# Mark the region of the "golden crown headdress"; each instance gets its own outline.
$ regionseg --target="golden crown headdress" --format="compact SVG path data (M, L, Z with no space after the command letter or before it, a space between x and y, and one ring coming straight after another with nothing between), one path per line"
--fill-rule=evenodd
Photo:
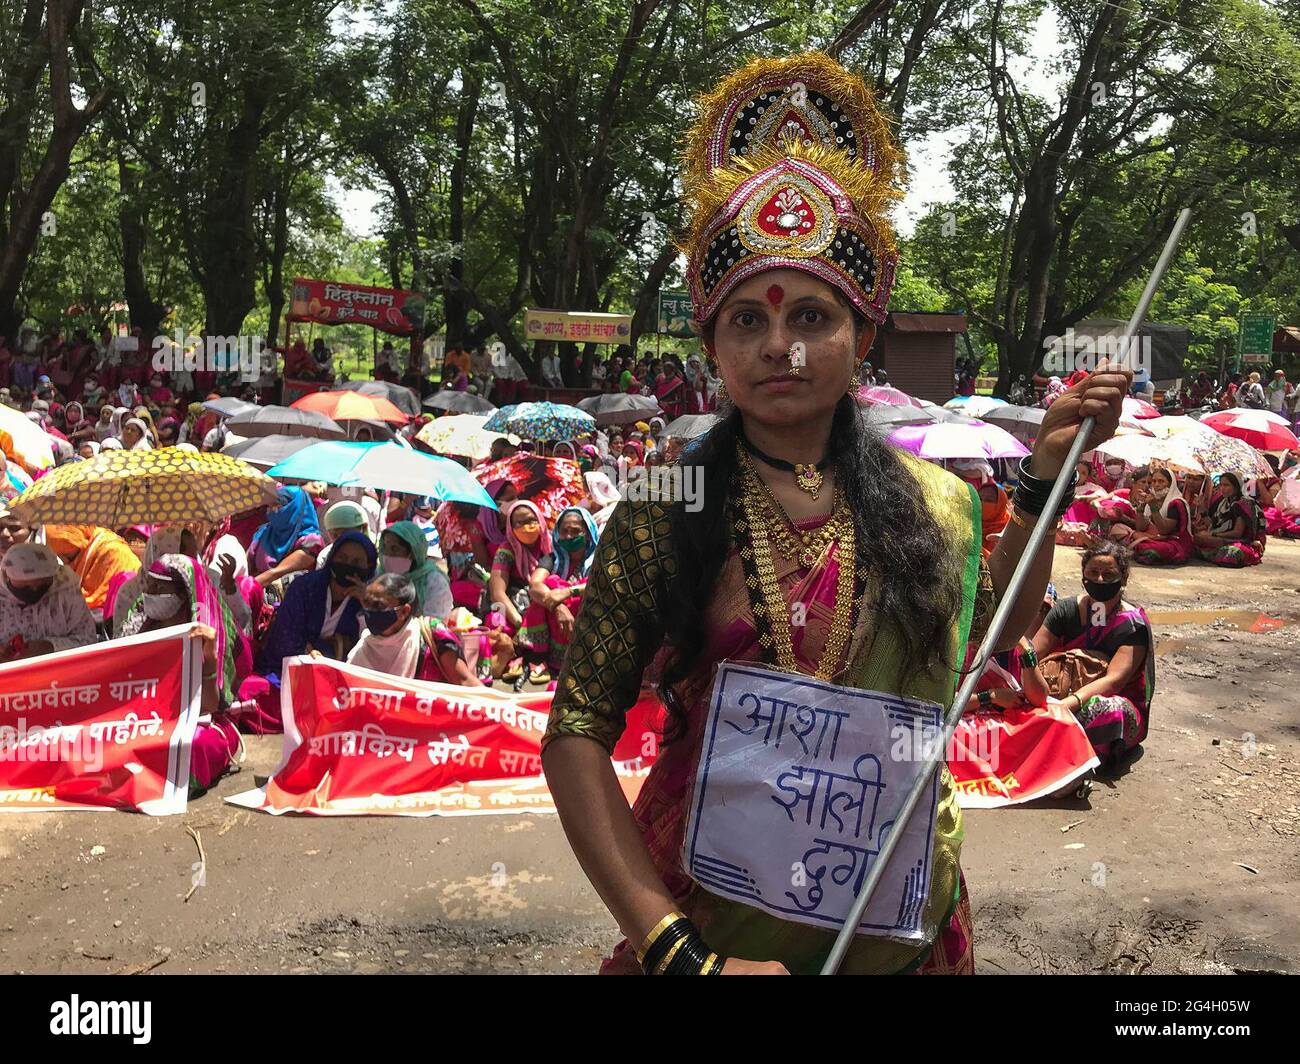
M687 276L697 324L706 324L736 285L762 271L781 268L801 269L838 287L858 310L878 324L884 319L898 254L887 210L899 195L902 155L893 142L888 121L865 83L825 54L815 52L781 59L758 59L730 75L700 101L701 116L687 137L682 184L692 220L681 247L688 258Z

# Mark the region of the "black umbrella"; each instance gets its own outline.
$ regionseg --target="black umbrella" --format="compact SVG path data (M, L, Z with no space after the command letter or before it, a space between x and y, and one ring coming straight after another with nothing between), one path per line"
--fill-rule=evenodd
M459 413L493 413L497 408L485 398L466 391L443 390L424 400L424 406L436 410Z
M227 427L238 435L248 437L268 436L279 434L327 439L344 439L347 433L337 422L317 412L289 407L271 405L231 417L226 423Z
M275 434L266 436L255 437L231 444L223 449L223 453L239 459L264 471L302 450L321 441L316 437Z
M619 425L629 424L649 419L660 414L661 410L657 400L651 397L621 393L607 393L585 398L577 403L578 407L593 416L598 424Z
M415 392L405 386L383 381L364 381L362 382L344 382L331 385L328 390L335 391L353 391L359 394L385 398L409 417L416 417L420 412L419 399Z
M230 417L250 412L257 409L257 405L235 397L224 397L214 400L204 401L201 405L206 409L219 414L224 417Z
M717 415L711 414L682 415L669 422L661 432L661 436L683 439L692 439L702 435L718 423L719 419Z

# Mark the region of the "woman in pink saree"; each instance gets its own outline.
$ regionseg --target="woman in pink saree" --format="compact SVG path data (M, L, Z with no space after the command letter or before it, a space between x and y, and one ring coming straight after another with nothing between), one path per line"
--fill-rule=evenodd
M1132 524L1118 523L1110 527L1109 538L1131 547L1135 561L1148 565L1177 564L1189 561L1195 550L1191 532L1191 513L1186 501L1182 496L1173 473L1161 467L1139 469L1134 476L1135 487L1129 497L1136 513Z

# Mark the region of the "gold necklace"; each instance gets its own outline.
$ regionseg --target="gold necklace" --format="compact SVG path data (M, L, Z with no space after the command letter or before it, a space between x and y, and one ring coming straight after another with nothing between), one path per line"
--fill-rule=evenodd
M800 672L793 648L791 610L780 587L771 553L771 539L780 541L781 531L788 521L783 510L752 467L747 464L740 501L737 528L742 564L746 571L746 587L750 593L751 611L759 628L759 645L775 652L778 667L789 673ZM838 671L840 660L850 640L857 611L854 602L856 559L856 530L845 506L846 522L836 521L838 536L833 539L828 536L807 566L819 559L832 541L838 548L838 566L835 611L815 675L819 679L829 682ZM793 537L786 532L786 539L793 546ZM804 555L813 548L805 544Z
M841 498L837 482L832 498L832 511L827 521L814 530L804 531L795 524L747 456L742 450L740 454L747 482L759 489L764 507L769 511L770 520L766 523L771 538L775 540L779 552L786 558L797 561L809 569L822 556L829 544L844 537L846 527L852 528L851 514Z

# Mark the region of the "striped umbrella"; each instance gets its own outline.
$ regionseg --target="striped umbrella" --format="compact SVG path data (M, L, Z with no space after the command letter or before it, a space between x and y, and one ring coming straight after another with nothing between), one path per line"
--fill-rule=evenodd
M75 524L117 528L133 524L176 524L199 520L216 523L233 514L277 502L276 485L271 479L247 464L225 454L192 452L175 448L140 451L108 451L86 461L61 466L37 481L9 504L15 515L29 524Z

